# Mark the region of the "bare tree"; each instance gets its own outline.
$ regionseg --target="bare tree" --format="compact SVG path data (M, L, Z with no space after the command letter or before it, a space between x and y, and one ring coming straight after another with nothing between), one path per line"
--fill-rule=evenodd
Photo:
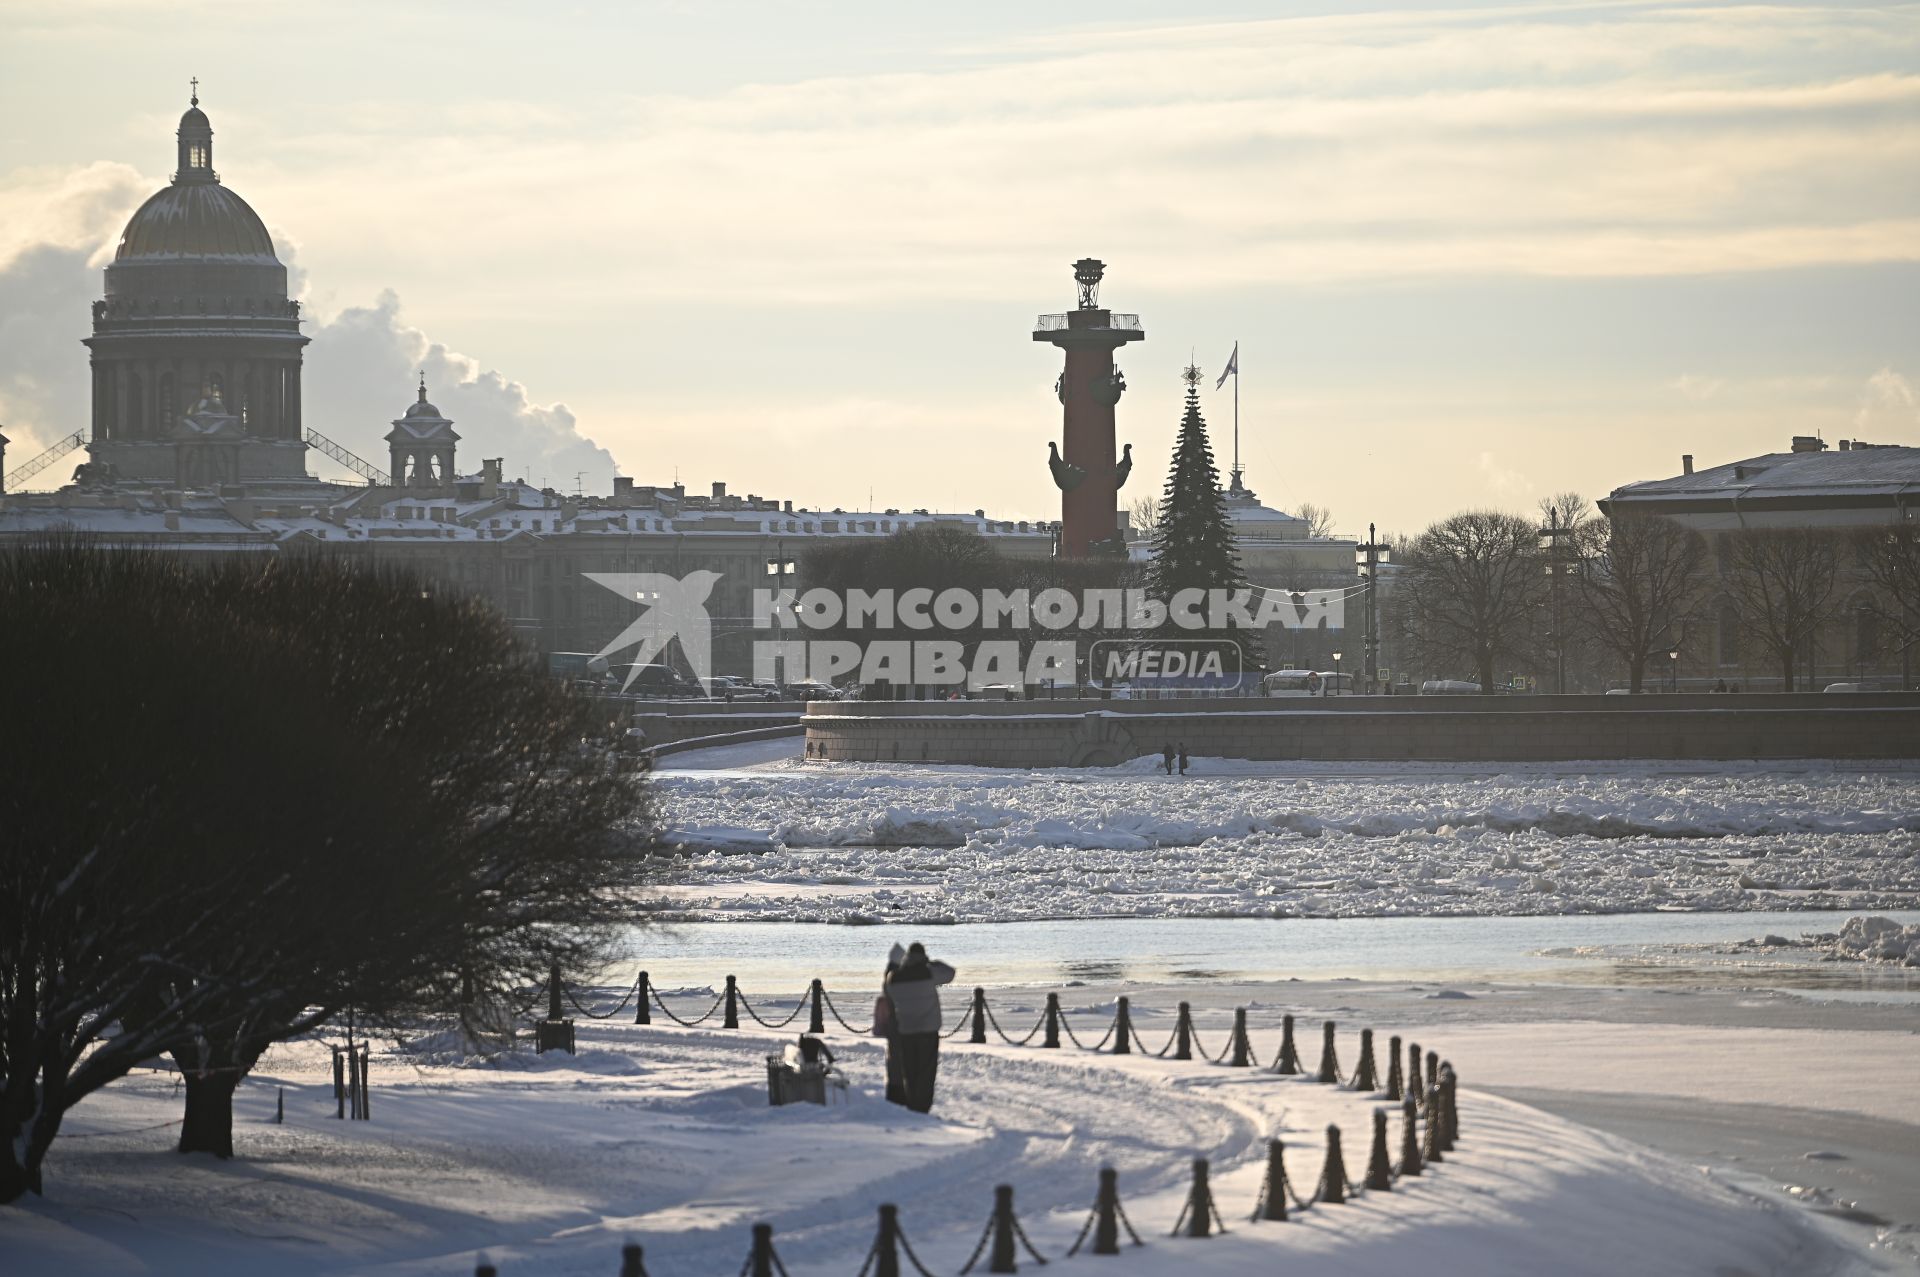
M1318 539L1331 535L1334 524L1334 515L1330 509L1317 503L1301 503L1297 508L1297 516L1308 524L1308 537Z
M171 1050L182 1063L187 1096L180 1149L230 1154L232 1091L268 1043L307 1031L350 1005L375 1018L455 1005L462 987L507 988L539 977L550 962L585 962L630 910L624 893L637 879L645 794L615 756L606 711L539 674L503 620L480 603L438 592L407 576L322 560L250 559L194 567L176 556L101 550L66 540L0 552L0 665L16 671L86 670L56 699L37 694L24 676L7 683L0 767L0 972L0 1202L39 1188L40 1166L68 1108L144 1059Z
M1540 500L1537 504L1543 524L1577 530L1594 519L1594 513L1586 498L1576 492L1565 491Z
M1159 520L1160 504L1159 497L1149 494L1133 498L1128 507L1131 525L1136 532L1151 536L1157 528Z
M1472 512L1455 515L1428 528L1405 552L1394 590L1394 610L1398 631L1410 654L1435 669L1466 667L1473 670L1484 694L1493 693L1496 666L1503 659L1529 655L1537 629L1537 611L1545 596L1544 560L1533 521L1501 512Z
M1877 586L1877 596L1871 605L1873 613L1895 636L1895 651L1904 651L1920 641L1920 530L1910 523L1861 530L1856 536L1855 544L1867 576Z
M1579 616L1587 622L1586 629L1604 649L1627 666L1631 691L1642 692L1649 658L1677 646L1686 621L1696 607L1707 576L1708 557L1704 537L1671 519L1644 513L1623 513L1607 521L1590 520L1580 526L1574 540L1579 552L1575 574Z
M1766 649L1780 665L1783 690L1794 691L1796 657L1807 648L1817 627L1831 615L1836 584L1839 538L1832 532L1817 528L1749 529L1725 533L1727 597L1736 611L1742 631Z

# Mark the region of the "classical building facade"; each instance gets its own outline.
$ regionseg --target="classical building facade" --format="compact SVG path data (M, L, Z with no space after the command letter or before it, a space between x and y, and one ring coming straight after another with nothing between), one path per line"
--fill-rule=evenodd
M299 304L288 296L287 275L263 222L246 201L222 183L213 165L213 130L196 94L177 131L177 165L170 185L151 196L129 220L106 271L104 297L93 306L92 367L91 457L95 464L127 480L164 483L306 480L300 385L302 357Z

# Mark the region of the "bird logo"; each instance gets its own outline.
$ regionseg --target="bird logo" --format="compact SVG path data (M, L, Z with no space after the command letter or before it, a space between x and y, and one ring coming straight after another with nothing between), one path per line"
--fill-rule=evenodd
M630 688L642 666L656 659L676 639L703 692L711 694L707 681L711 671L711 620L706 604L722 574L700 569L680 578L658 573L584 573L587 578L625 598L648 605L647 610L596 655L603 658L637 643L639 644L622 690Z

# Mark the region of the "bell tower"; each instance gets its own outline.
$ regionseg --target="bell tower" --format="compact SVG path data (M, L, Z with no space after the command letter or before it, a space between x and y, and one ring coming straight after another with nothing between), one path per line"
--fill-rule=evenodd
M1064 367L1055 387L1063 409L1063 442L1050 459L1054 479L1062 494L1062 528L1058 554L1072 559L1126 551L1118 526L1117 492L1131 466L1131 458L1116 464L1115 407L1125 388L1124 377L1114 363L1114 353L1121 345L1146 338L1137 314L1116 314L1100 306L1098 295L1105 263L1088 257L1073 264L1079 304L1072 312L1039 315L1032 340L1052 344L1064 351Z
M393 428L386 437L390 446L391 482L397 488L436 490L450 487L455 474L455 447L459 438L450 421L429 401L422 371L417 400L402 416L391 423Z

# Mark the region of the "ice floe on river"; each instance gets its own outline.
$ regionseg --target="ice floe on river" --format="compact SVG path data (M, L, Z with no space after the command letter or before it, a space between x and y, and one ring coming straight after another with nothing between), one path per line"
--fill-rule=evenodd
M757 770L664 772L659 779L670 907L691 916L818 921L986 921L1093 916L1332 916L1824 908L1905 909L1920 903L1920 770L1787 769L1531 768L1506 772L1376 767L1360 776L1331 768L1198 761L1195 776L1164 778L1150 759L1117 769L1047 771L787 764Z

